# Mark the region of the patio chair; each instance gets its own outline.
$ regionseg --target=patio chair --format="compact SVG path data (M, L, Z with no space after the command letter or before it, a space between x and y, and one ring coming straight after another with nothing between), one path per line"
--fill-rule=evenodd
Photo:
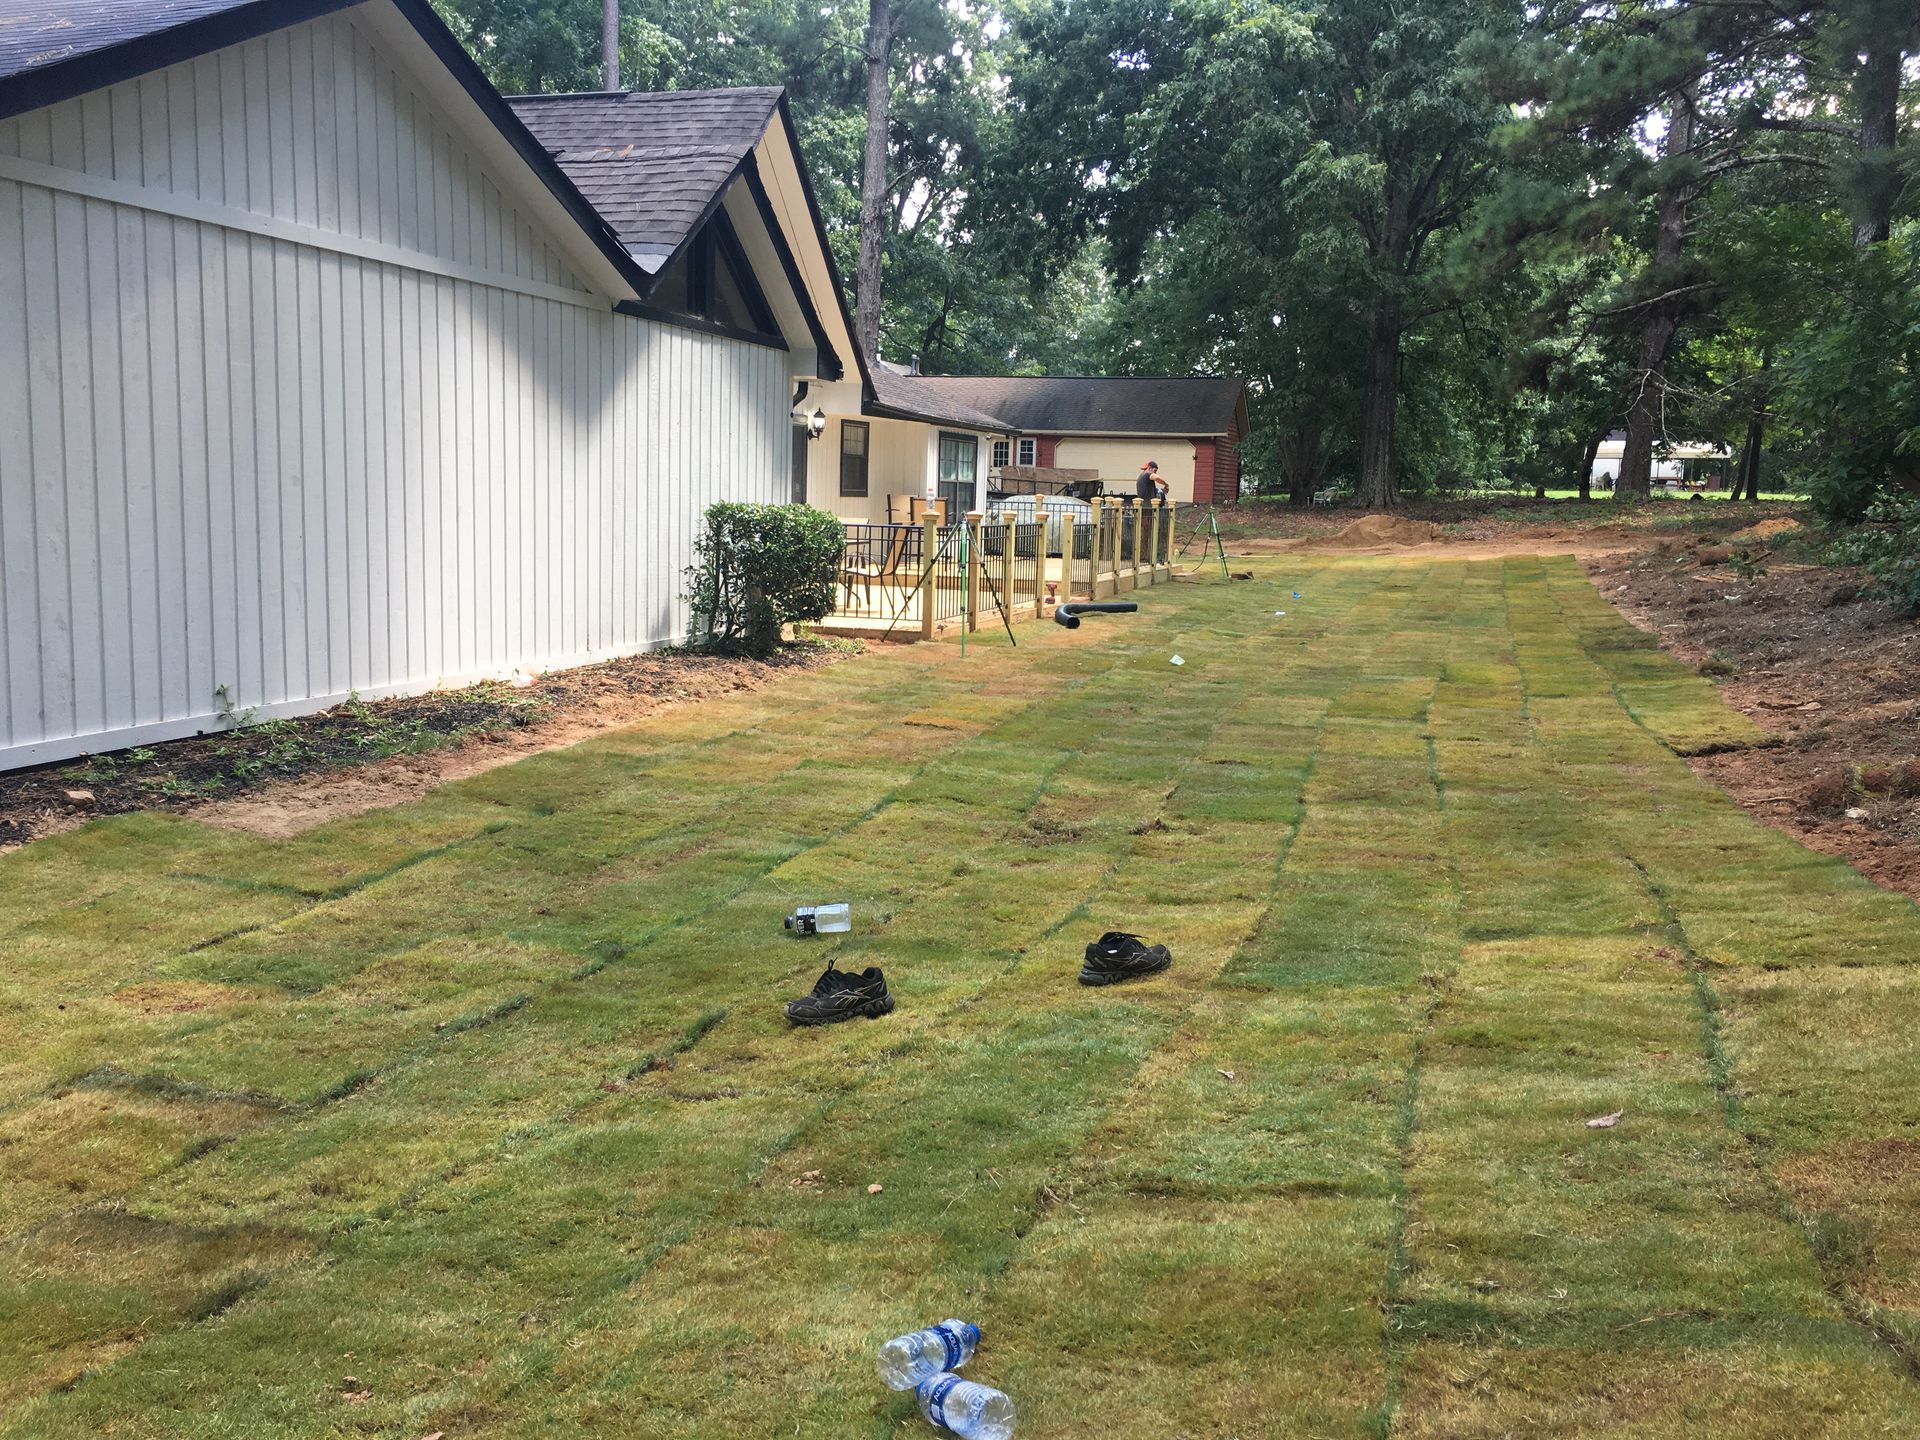
M843 559L841 582L845 597L843 608L851 608L855 584L861 585L865 603L870 606L875 582L888 583L898 574L910 537L914 533L911 526L896 526L891 529L885 552L877 563L866 560L856 561Z

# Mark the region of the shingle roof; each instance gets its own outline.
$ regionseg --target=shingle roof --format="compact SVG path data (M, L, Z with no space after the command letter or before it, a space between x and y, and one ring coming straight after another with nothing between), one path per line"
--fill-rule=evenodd
M1015 429L996 415L980 409L934 387L927 377L907 375L883 365L872 367L871 378L879 410L934 422L958 425L971 429L1005 433Z
M609 93L519 97L509 100L516 114L627 245L651 270L671 254L709 212L742 160L761 139L773 119L782 92L775 86L705 91Z
M1028 377L924 376L915 378L929 396L987 411L1021 432L1193 436L1232 434L1244 389L1242 379L1214 377Z
M184 24L253 4L257 0L0 0L0 79L147 38Z

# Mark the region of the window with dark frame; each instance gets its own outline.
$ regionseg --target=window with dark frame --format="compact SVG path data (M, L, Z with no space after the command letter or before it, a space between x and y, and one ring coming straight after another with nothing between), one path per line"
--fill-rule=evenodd
M869 460L869 423L860 421L841 420L840 474L839 493L841 497L863 498L868 496Z
M778 324L752 275L751 265L725 216L716 216L690 240L684 251L660 277L647 299L656 308L709 321L746 335L779 336Z
M957 520L971 510L975 502L978 448L978 439L972 435L941 432L938 438L937 461L937 497L946 504L949 520Z
M1009 462L1010 455L1009 442L1005 440L996 440L992 442L991 455L991 463L996 468L1005 467Z

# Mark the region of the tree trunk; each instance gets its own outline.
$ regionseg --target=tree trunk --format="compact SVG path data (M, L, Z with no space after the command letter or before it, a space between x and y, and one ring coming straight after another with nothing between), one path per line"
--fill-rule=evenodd
M1615 492L1617 499L1647 499L1651 494L1653 449L1661 428L1665 367L1678 326L1678 318L1670 313L1651 317L1642 332L1633 390L1629 398L1623 454Z
M1853 227L1856 249L1863 250L1890 237L1892 212L1901 185L1895 158L1903 55L1898 43L1869 52L1855 77L1855 94L1860 112L1860 168Z
M1389 291L1376 299L1371 319L1365 357L1361 421L1361 467L1356 489L1356 503L1367 509L1387 508L1399 502L1395 468L1394 433L1397 419L1399 355L1403 330L1399 297Z
M619 47L620 15L619 0L602 0L602 41L603 57L602 72L603 90L611 92L621 90Z
M1279 458L1288 483L1289 502L1295 506L1311 505L1312 496L1319 486L1324 467L1321 451L1321 430L1317 427L1303 427L1283 435L1279 447Z
M1771 389L1769 378L1772 360L1771 351L1763 349L1759 374L1755 380L1747 432L1731 489L1731 499L1757 501L1760 493L1760 465L1765 433L1765 424Z
M1602 426L1594 431L1585 445L1577 479L1579 500L1591 501L1591 479L1597 451L1607 432L1606 427Z
M869 361L877 360L881 318L881 276L885 234L890 83L890 55L893 32L890 0L870 0L868 29L866 34L867 116L859 217L859 246L856 279L856 340Z
M1764 437L1764 419L1762 410L1756 406L1751 415L1733 486L1732 499L1758 500L1759 488L1759 460Z
M1623 454L1616 489L1616 499L1646 499L1651 493L1653 447L1660 428L1666 365L1679 324L1679 302L1669 299L1649 305L1643 324L1636 367L1632 377ZM1657 209L1658 229L1647 279L1657 289L1671 281L1684 254L1689 196L1686 181L1670 180L1659 194ZM1694 149L1694 93L1690 86L1672 104L1662 158L1672 161Z

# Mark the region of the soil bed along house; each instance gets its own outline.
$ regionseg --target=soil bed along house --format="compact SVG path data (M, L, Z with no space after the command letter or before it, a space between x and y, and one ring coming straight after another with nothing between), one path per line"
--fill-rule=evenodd
M520 686L499 682L412 697L352 703L315 715L260 722L240 714L217 733L0 774L0 850L102 816L143 809L206 810L219 822L282 829L320 822L331 815L410 798L441 781L471 774L522 755L568 744L670 705L758 688L777 676L833 662L858 647L819 642L785 647L770 661L673 651L655 651L535 677Z

